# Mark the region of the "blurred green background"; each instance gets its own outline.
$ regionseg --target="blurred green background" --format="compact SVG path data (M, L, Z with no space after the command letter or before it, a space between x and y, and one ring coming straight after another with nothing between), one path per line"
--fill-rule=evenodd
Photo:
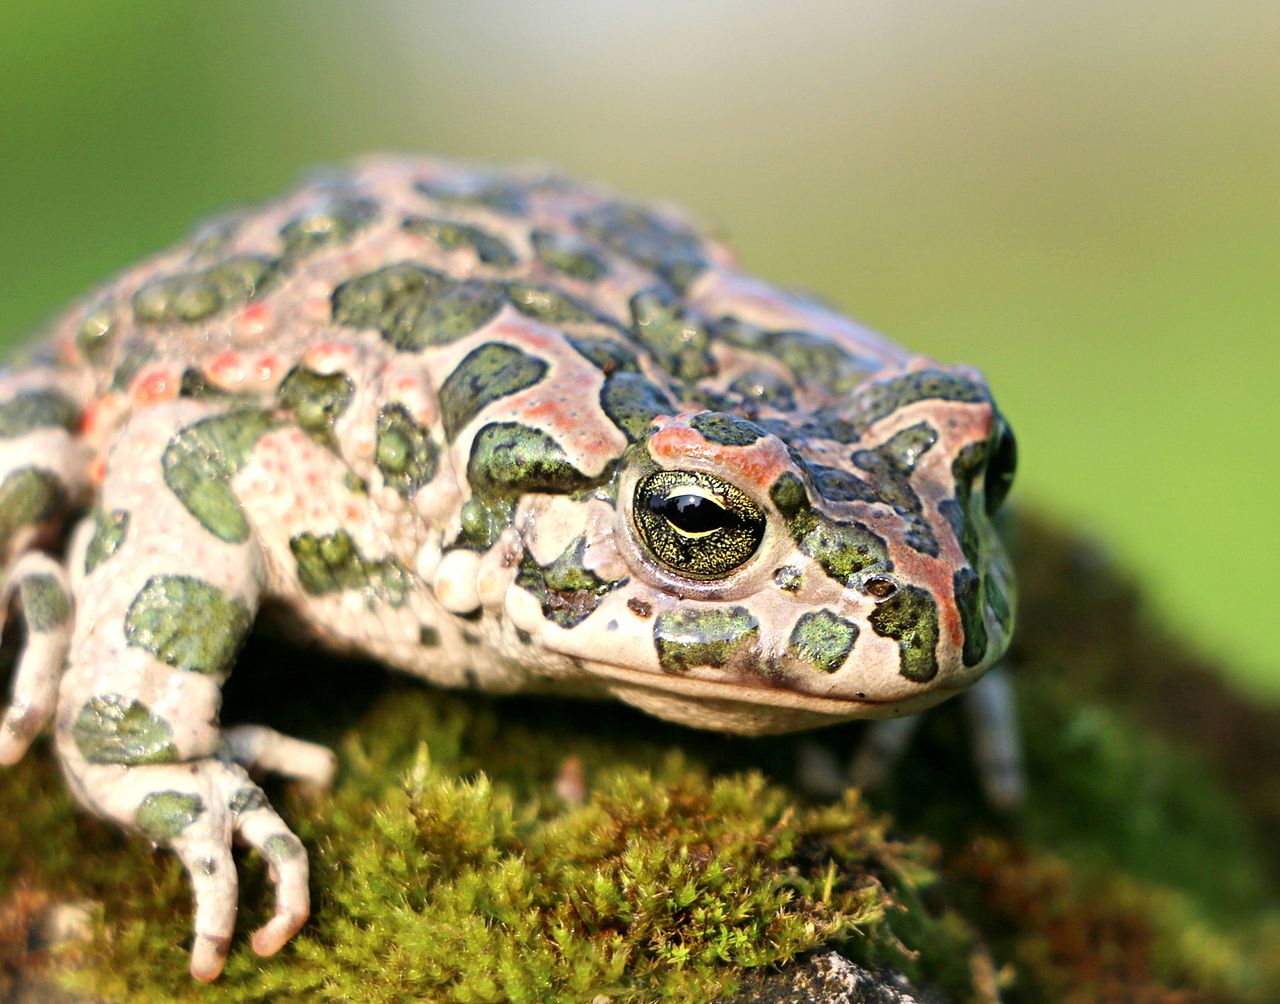
M1141 577L1166 621L1261 692L1280 696L1277 369L1280 339L1280 4L1265 2L906 2L831 3L685 2L611 3L220 2L7 0L0 10L0 337L14 341L97 280L184 234L195 218L279 191L309 165L380 148L505 160L541 160L639 196L671 197L729 236L750 270L822 293L911 348L984 368L1019 433L1024 458L1017 497L1096 533Z

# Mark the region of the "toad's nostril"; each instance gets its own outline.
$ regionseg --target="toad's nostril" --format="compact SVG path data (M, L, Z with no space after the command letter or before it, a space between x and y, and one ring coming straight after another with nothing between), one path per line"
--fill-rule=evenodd
M873 575L864 580L862 587L863 591L878 601L886 600L897 592L898 586L894 580L884 575Z

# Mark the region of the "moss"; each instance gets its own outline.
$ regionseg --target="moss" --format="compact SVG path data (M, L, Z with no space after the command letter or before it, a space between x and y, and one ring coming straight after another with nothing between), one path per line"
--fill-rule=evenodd
M248 948L248 933L271 914L271 892L256 854L240 857L242 912L226 975L211 989L186 976L190 897L177 861L76 812L45 746L0 775L0 980L0 997L15 977L40 972L109 1000L413 999L486 1000L706 1000L731 992L749 970L824 945L858 963L890 966L962 1004L999 992L1003 1001L1263 1002L1280 996L1280 898L1272 866L1280 744L1273 714L1248 707L1144 620L1133 591L1090 551L1037 525L1016 540L1024 576L1016 657L1029 767L1029 804L1016 826L984 809L968 760L962 708L947 705L931 715L890 788L873 806L855 795L820 806L788 786L798 739L746 740L682 731L617 705L453 695L347 664L254 642L227 686L225 721L255 720L337 748L342 766L333 793L310 799L280 783L267 791L311 856L314 917L280 957L260 961ZM90 901L95 937L87 944L33 952L31 934L49 903ZM568 757L580 761L588 795L581 805L563 805L553 791ZM851 749L861 734L854 728L820 734L826 744Z

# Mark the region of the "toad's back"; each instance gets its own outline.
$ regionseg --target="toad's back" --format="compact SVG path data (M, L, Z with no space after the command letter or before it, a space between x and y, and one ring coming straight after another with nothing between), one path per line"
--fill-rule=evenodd
M306 186L274 203L206 226L188 243L120 276L54 324L52 358L0 378L0 535L32 634L0 741L0 761L18 758L56 706L59 755L84 804L177 850L197 887L196 975L211 979L225 956L235 904L229 833L259 848L276 869L278 914L253 940L261 953L282 945L306 916L306 855L243 769L253 764L320 781L331 767L327 753L262 729L219 730L218 689L261 608L294 634L403 668L441 684L507 690L533 687L616 696L671 720L753 734L919 710L976 681L1005 650L1012 627L1012 574L991 522L1013 475L1013 440L979 373L910 355L830 310L750 277L673 211L633 204L535 172L499 173L424 160L382 159ZM72 513L87 509L63 557L38 552Z

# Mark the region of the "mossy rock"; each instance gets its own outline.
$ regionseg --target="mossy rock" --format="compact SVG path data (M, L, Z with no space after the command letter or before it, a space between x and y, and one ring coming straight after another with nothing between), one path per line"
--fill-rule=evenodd
M742 985L806 952L834 949L853 964L900 973L931 1000L962 1002L1259 1002L1280 999L1280 884L1273 852L1280 834L1280 714L1252 707L1145 619L1138 596L1094 551L1033 521L1015 531L1024 589L1015 659L1029 770L1029 804L1015 822L985 809L970 766L962 713L949 705L932 714L885 794L817 803L792 785L798 738L752 740L699 733L660 723L621 706L445 693L357 664L322 660L260 642L250 648L228 686L225 721L263 720L292 734L334 745L342 760L335 790L320 797L275 784L268 793L308 846L312 863L313 919L278 957L261 961L250 952L247 934L271 913L271 893L255 854L243 854L240 925L225 975L211 988L187 977L190 897L178 863L74 809L46 744L0 776L0 999L22 991L107 1000L591 1001L728 1000ZM56 905L84 910L89 938L52 943L43 931ZM859 727L829 729L816 737L845 754L858 742Z

